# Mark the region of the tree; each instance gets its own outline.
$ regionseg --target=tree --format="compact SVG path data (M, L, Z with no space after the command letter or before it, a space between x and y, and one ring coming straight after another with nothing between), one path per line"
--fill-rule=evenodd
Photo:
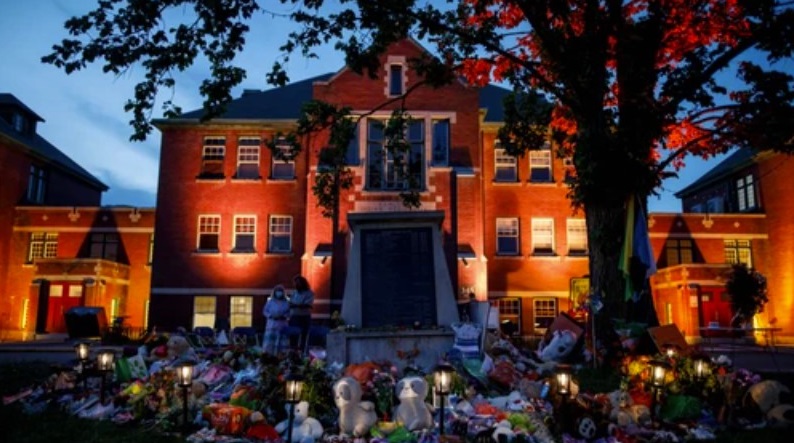
M341 7L328 11L323 0L281 0L296 6L290 17L300 27L282 44L283 57L267 78L276 85L289 81L283 63L294 53L315 58L317 46L331 42L346 53L347 64L356 71L374 73L378 55L392 42L411 34L432 44L439 57L412 61L429 86L440 85L462 75L475 84L505 80L526 97L539 91L555 103L550 122L558 155L573 157L576 173L569 192L574 204L584 208L587 220L592 288L606 299L603 317L622 317L626 311L622 298L625 281L617 265L626 223L626 202L636 197L644 208L647 197L690 155L708 156L739 146L794 152L792 75L773 69L776 62L791 58L794 41L794 12L787 0L466 0L437 6L409 0L374 2L341 0ZM147 75L126 107L133 112L134 138L141 139L151 130L148 120L158 88L174 88L173 72L186 68L202 54L211 62L211 77L201 85L207 119L222 113L231 91L244 77L244 71L233 64L234 55L242 49L252 14L263 11L255 0L100 0L96 10L65 23L73 38L62 40L43 61L72 72L100 60L107 72L119 73L141 63ZM509 104L508 122L499 135L507 151L519 156L536 147L544 119L520 98ZM167 9L193 7L193 16L165 31L163 21ZM732 87L716 74L741 61L738 72L746 86ZM766 57L767 67L744 58L751 50ZM177 114L180 110L167 100L165 116Z
M753 317L758 313L763 312L764 306L768 301L767 292L767 285L766 278L754 269L748 268L746 264L741 263L733 265L725 285L726 290L731 297L731 306L734 313L731 325L735 327L741 325L751 322Z

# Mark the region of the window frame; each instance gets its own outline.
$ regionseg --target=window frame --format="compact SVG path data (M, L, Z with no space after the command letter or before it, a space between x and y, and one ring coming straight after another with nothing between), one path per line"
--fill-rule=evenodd
M402 63L388 63L388 97L399 97L405 93L405 65ZM399 77L395 79L395 74Z
M550 183L554 182L553 169L553 161L550 148L547 143L542 149L529 150L529 181L532 183ZM542 171L549 175L548 176L539 178L535 176L535 171Z
M410 148L403 163L403 167L407 168L407 179L398 181L399 175L394 156L386 150L387 139L385 134L386 120L382 118L369 118L366 120L367 126L367 142L365 182L365 190L375 192L402 192L407 190L422 191L426 190L426 150L427 146L426 133L427 127L425 118L412 119L409 123L405 136ZM419 158L417 162L418 166L417 170L413 170L414 158L418 154ZM411 176L416 178L416 187L412 189L410 181ZM372 131L373 125L380 125L380 131ZM376 186L375 181L376 173L380 173ZM421 125L418 131L414 131L415 125ZM418 134L419 138L412 137ZM375 136L378 132L380 137Z
M251 327L253 324L253 316L254 312L253 308L254 302L254 297L245 295L232 295L229 299L229 317L230 327L232 330L236 327ZM239 310L235 309L240 305L235 303L237 301L248 301L244 303L243 310ZM242 318L243 322L237 322Z
M747 174L742 177L736 179L735 183L736 189L735 189L737 201L737 207L740 212L745 212L752 211L758 208L757 196L756 193L755 179L753 174Z
M261 146L262 144L261 137L255 136L238 136L237 161L235 179L253 180L261 179L261 174L260 170L261 164ZM248 172L248 168L256 170L252 173ZM255 141L255 144L251 143Z
M253 214L250 215L247 214L243 215L235 215L233 219L233 248L232 252L242 252L247 253L256 252L256 246L257 216ZM251 248L241 248L238 243L240 236L251 236ZM240 228L245 228L250 231L242 232ZM253 223L245 223L246 220Z
M29 171L28 184L26 192L26 198L29 203L43 204L45 201L47 192L49 176L48 171L39 165L31 164Z
M449 161L451 144L451 127L452 123L450 118L432 118L431 121L430 144L431 166L440 167L444 167L449 165ZM445 133L443 137L437 137L437 129L442 123L446 125ZM443 138L443 146L437 146L437 138ZM443 159L440 155L437 161L437 154L439 151L443 151Z
M89 235L89 258L95 258L117 262L119 258L119 254L121 243L121 239L119 233L91 232ZM115 245L115 249L110 247Z
M293 240L294 220L291 215L274 214L269 216L268 225L268 247L267 252L273 254L288 254L293 252ZM280 226L275 223L279 220L289 220L289 232L285 234L276 231L276 227ZM273 244L276 244L275 239L282 237L287 237L288 241L288 249L275 249Z
M217 319L217 297L213 295L195 295L193 298L193 304L192 321L193 329L200 326L214 328L216 317ZM209 321L198 322L199 316L204 319L209 319ZM202 306L201 302L206 302L206 306ZM210 304L212 305L212 310L208 309ZM199 307L206 310L199 311Z
M685 264L691 264L695 262L694 249L694 243L692 239L672 239L668 238L665 242L664 247L666 266L673 266ZM684 253L689 250L689 261L684 261ZM688 247L683 245L684 241L688 243ZM671 260L674 254L675 259Z
M218 214L198 214L196 251L199 252L211 253L220 251L220 241L222 230L222 225L221 216ZM202 243L202 237L203 235L210 236L214 235L216 238L216 248L212 249L206 249L201 247ZM211 228L216 225L216 232L206 231L208 232L203 232L203 228ZM218 222L216 223L209 223L211 219ZM201 222L206 219L208 223L203 223Z
M201 169L200 176L206 178L222 178L226 175L224 169L226 154L226 136L205 136L203 140L201 162Z
M522 299L519 297L504 297L495 299L496 306L499 310L500 325L503 320L509 320L514 322L516 326L516 330L514 336L521 336L522 330Z
M505 256L519 256L521 252L520 223L520 219L517 217L497 217L495 223L496 251L496 255ZM511 239L514 239L515 245L515 250L512 251L502 248L503 239L505 242Z
M494 147L494 181L502 183L515 183L519 181L518 166L518 158L507 153L505 149L501 147L501 144L496 143ZM500 171L507 171L507 175L512 171L512 175L508 177L503 177L500 173Z
M748 268L753 268L753 263L752 244L751 240L729 239L724 239L724 245L725 263L730 264L737 264L741 263L746 264ZM743 253L746 254L746 259L743 259Z
M559 304L557 299L553 297L536 297L532 299L532 312L533 330L537 333L545 333L548 329L554 320L559 314ZM548 323L544 327L538 321L539 318L548 319ZM538 306L542 304L549 304L553 306ZM539 315L540 312L548 315Z
M289 143L285 137L276 137L273 141L273 150L271 158L271 165L270 180L296 180L296 167L294 158L289 159L287 158L279 159L276 151L286 152L288 158L291 154L293 149L293 145ZM281 169L289 170L289 174L282 173Z
M586 221L584 218L566 218L566 237L567 241L568 255L579 256L584 256L588 254L589 250ZM579 243L575 242L578 236L582 237ZM578 245L584 246L579 248L573 247L571 246L580 246Z
M532 255L545 256L556 255L555 234L555 222L554 218L548 217L533 217L531 220L531 247ZM548 248L540 246L545 246L545 244L538 240L544 237L548 237ZM546 234L541 235L542 223L548 223L547 227L551 229L543 229L542 232Z
M28 247L26 264L32 264L37 259L57 258L58 240L58 232L45 232L31 232L28 241ZM41 252L33 253L37 250Z

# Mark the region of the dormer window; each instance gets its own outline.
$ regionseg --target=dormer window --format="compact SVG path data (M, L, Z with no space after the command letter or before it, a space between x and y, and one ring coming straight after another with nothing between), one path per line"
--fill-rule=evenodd
M24 133L26 128L25 119L23 115L19 112L15 112L12 116L12 126L17 132Z
M399 96L404 93L404 89L403 84L404 84L403 65L399 64L393 64L389 66L389 96Z

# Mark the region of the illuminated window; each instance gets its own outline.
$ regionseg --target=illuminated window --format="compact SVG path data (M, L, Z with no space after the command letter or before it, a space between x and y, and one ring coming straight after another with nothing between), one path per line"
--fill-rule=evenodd
M587 240L587 231L585 219L579 219L569 218L567 221L567 231L568 253L570 255L586 255L588 251Z
M238 148L237 169L236 178L245 179L256 179L260 178L259 170L260 164L260 144L261 142L259 137L241 137L238 141Z
M393 64L389 66L389 96L398 96L404 94L404 83L403 66L399 64Z
M253 297L249 296L230 296L230 326L232 329L236 327L249 327L252 325L253 311Z
M212 178L222 178L224 175L225 141L225 137L205 137L202 153L202 163L201 176Z
M216 313L216 297L212 296L194 296L193 323L193 328L200 327L207 327L214 328Z
M520 335L521 329L521 298L501 298L496 301L497 306L499 310L499 314L500 322L505 321L510 321L516 326L515 335Z
M555 250L554 245L554 220L551 218L532 218L532 254L545 255L554 254Z
M738 207L739 211L748 211L756 208L756 200L754 179L752 174L747 175L747 176L740 178L736 181L736 190Z
M672 266L676 265L693 263L693 247L692 240L686 239L668 239L665 244L665 251L667 262L667 266Z
M544 332L552 323L558 314L557 304L557 300L553 298L537 298L533 300L533 316L534 328L536 332Z
M549 182L553 181L551 151L548 146L547 146L542 149L529 151L530 171L530 182Z
M724 240L725 262L729 264L737 264L741 263L746 264L748 268L752 268L752 255L751 242L748 240Z
M80 285L71 285L69 288L68 298L78 298L82 297L83 293L83 287Z
M273 153L272 164L272 173L271 178L276 179L295 179L295 165L293 157L293 147L285 138L281 137L276 140L275 149Z
M255 251L256 216L234 216L234 251Z
M148 253L147 256L147 265L151 265L153 260L154 242L154 233L153 233L149 235Z
M113 298L112 300L111 298L110 314L110 318L114 319L119 316L119 309L120 303L118 298Z
M292 228L292 216L279 216L275 215L270 217L269 232L269 241L268 252L277 253L284 253L291 252Z
M496 218L497 249L496 253L500 255L519 255L519 250L520 239L519 234L519 218Z
M505 149L498 147L498 141L494 151L495 155L495 181L502 182L515 182L518 180L517 165L517 158L507 153Z
M424 187L423 165L424 141L424 120L412 120L408 125L405 141L410 145L408 153L391 154L385 148L387 141L384 131L384 122L371 118L368 122L367 141L367 190L391 190L420 189Z
M219 251L219 242L221 219L219 215L201 215L199 218L199 226L197 244L198 251Z
M26 198L29 203L37 203L39 204L44 203L46 195L48 176L46 171L41 166L31 165L28 180L28 184Z
M33 263L35 259L44 258L54 258L57 256L58 238L58 233L49 233L37 232L31 234L29 243L27 263Z
M63 292L64 286L62 285L58 285L52 284L49 289L49 297L52 298L62 298L63 296Z
M89 257L94 258L100 258L112 261L118 261L119 243L119 238L117 234L113 233L95 233L90 235L90 242Z
M450 137L450 120L448 119L432 120L432 166L447 166L449 163Z

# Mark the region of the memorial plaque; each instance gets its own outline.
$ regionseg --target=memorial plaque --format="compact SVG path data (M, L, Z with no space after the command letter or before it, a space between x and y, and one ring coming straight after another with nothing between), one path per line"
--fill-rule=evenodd
M435 325L437 321L436 312L435 273L433 256L432 229L423 227L418 228L369 229L361 230L362 320L362 327L397 326L412 326L417 322L424 326Z

